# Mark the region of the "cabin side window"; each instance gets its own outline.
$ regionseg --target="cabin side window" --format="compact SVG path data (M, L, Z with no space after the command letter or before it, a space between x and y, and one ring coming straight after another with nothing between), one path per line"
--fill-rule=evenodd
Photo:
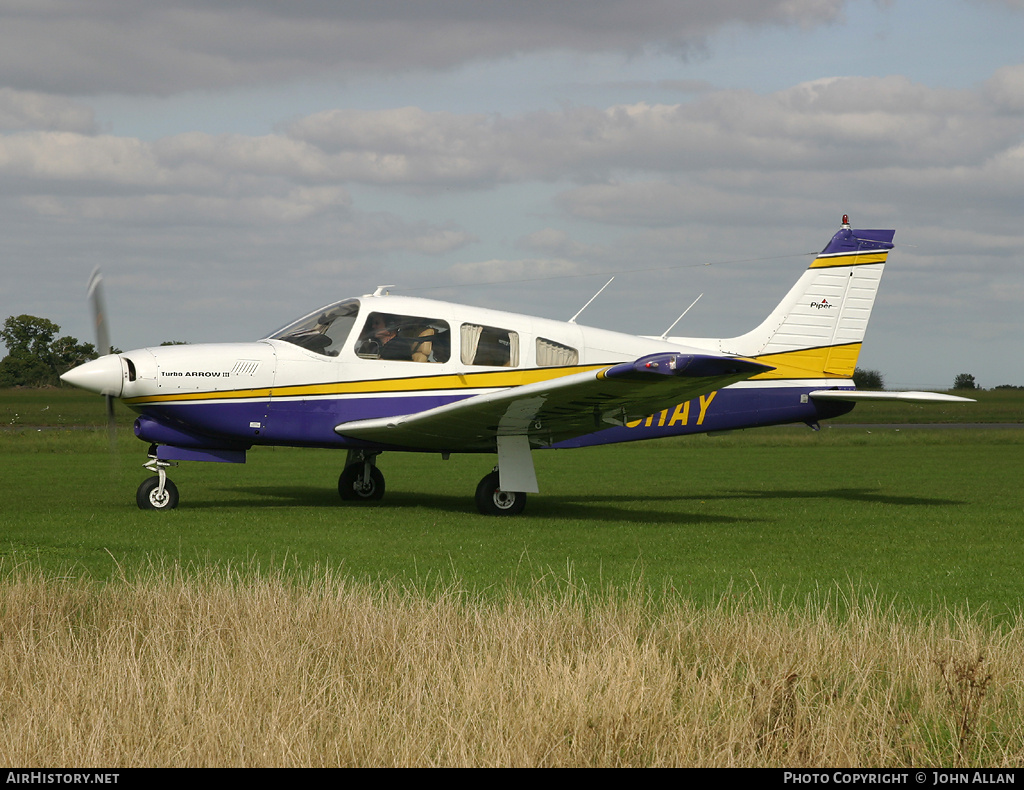
M373 311L367 318L355 347L356 353L360 358L437 363L447 362L450 356L451 335L448 323L442 320L417 316L399 315Z
M518 333L505 329L464 323L461 328L461 359L464 364L470 365L515 367L519 365L519 340Z
M538 337L536 341L536 358L538 367L553 367L572 366L578 364L579 356L577 349L544 338Z

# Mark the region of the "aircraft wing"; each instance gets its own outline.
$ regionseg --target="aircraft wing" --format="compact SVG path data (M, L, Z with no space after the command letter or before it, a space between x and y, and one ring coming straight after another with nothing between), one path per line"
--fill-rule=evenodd
M675 353L661 353L642 357L636 360L546 381L490 392L414 414L349 422L336 425L335 432L345 437L403 448L443 451L495 451L497 436L528 436L532 447L541 447L642 418L663 409L772 369L767 366L746 359Z

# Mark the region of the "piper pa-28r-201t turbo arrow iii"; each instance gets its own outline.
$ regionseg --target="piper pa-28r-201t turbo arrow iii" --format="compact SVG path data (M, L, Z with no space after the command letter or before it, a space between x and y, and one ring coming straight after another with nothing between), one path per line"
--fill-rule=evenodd
M342 500L378 500L386 488L376 460L384 451L497 454L497 465L478 485L475 502L483 514L510 515L523 511L526 493L539 491L532 456L533 450L581 447L676 435L802 422L816 428L819 420L849 412L857 400L881 398L921 401L968 400L934 393L857 392L851 380L895 231L854 230L844 216L841 227L768 318L748 333L732 338L642 337L564 322L438 301L377 293L329 304L257 342L164 346L106 355L71 370L62 377L68 383L121 401L139 414L133 430L150 448L146 468L155 473L138 488L137 502L142 509L173 509L179 494L165 470L180 460L242 463L253 445L336 448L348 451L338 485ZM109 349L96 277L90 287L102 349Z

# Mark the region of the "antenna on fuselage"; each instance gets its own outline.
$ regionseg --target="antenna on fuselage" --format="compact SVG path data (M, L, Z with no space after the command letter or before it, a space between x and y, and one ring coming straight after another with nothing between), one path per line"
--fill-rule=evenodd
M389 293L387 289L395 287L394 283L389 285L378 285L375 291L370 296L376 297L388 295Z
M597 291L594 295L573 317L569 319L568 323L575 323L577 318L611 283L616 278L612 277L605 284L602 288Z
M668 336L669 332L677 325L691 308L703 297L703 292L693 301L673 323L669 326L661 336L660 339L665 340Z

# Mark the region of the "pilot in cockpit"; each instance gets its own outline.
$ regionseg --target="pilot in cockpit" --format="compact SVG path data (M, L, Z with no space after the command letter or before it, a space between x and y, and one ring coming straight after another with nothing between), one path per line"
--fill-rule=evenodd
M444 340L428 319L379 313L373 313L368 317L356 350L360 357L419 362L438 362L448 358L438 342Z
M370 318L369 323L369 335L379 343L381 348L397 337L397 333L389 320L390 316L378 313L374 313Z
M362 334L359 347L359 355L384 359L408 359L408 348L400 349L401 344L392 342L398 338L398 331L394 317L384 313L372 313L368 319Z

